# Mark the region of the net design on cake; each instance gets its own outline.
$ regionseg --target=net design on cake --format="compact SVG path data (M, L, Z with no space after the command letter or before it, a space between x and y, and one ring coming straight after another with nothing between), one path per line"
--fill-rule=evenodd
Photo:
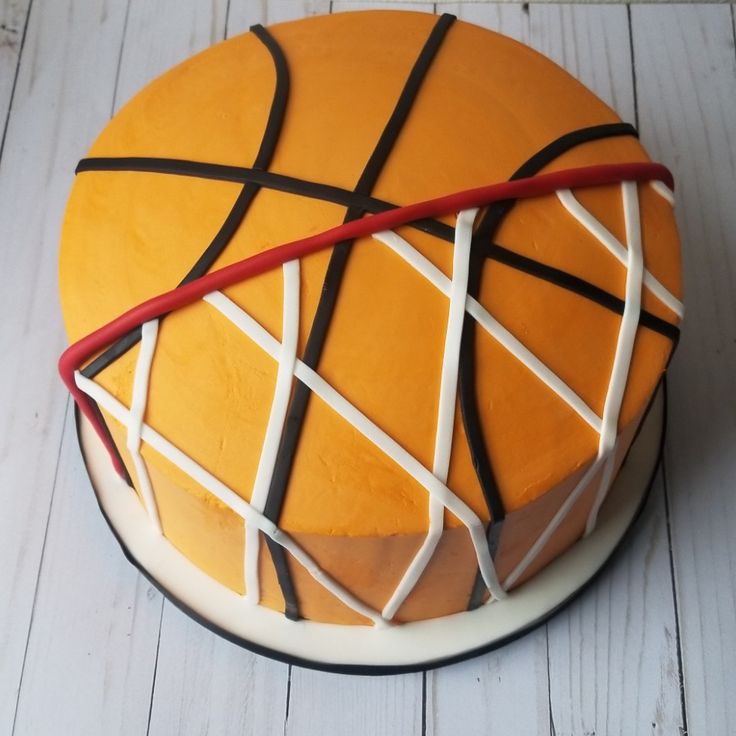
M411 65L402 68L397 97L377 118L383 121L352 187L343 179L300 175L276 168L295 108L306 109L288 50L301 48L283 25L283 35L255 25L246 42L248 55L272 63L272 94L251 166L166 154L166 145L146 151L105 142L76 168L81 193L106 211L123 186L155 188L158 181L211 185L220 223L176 283L152 281L124 298L125 309L69 330L77 337L60 360L60 371L81 412L94 426L120 476L137 491L155 534L181 539L181 553L249 603L283 611L286 617L381 627L459 612L502 600L576 540L595 531L597 519L678 338L683 306L647 247L667 250L668 224L655 236L649 221L671 223L674 185L669 170L642 155L634 128L601 112L580 114L578 126L530 136L544 142L506 169L504 180L435 173L438 183L401 189L412 173L388 165L400 153L422 102L433 99L432 77L445 52L457 62L459 43L482 44L449 14L433 19L402 12L401 30L423 40ZM397 293L395 311L384 309L377 318L402 356L398 323L425 324L427 304L436 319L420 339L434 350L431 380L407 400L431 435L418 453L414 440L390 431L393 421L370 397L396 379L404 364L381 357L367 379L358 370L341 372L325 356L349 279L372 279L357 266L367 258L391 258L386 280L362 287L364 293ZM241 354L269 380L258 384L250 430L246 426L250 481L234 485L218 459L190 448L191 425L160 427L146 418L180 391L180 401L198 403L197 387L221 380L219 375L199 376L166 330L176 317L177 333L204 341L208 324L227 346L221 365ZM283 517L296 491L304 442L315 442L315 403L338 420L342 439L334 455L380 477L362 476L367 488L378 487L380 507L392 514L390 484L423 491L427 511L407 492L396 492L396 528L333 533L284 528ZM511 387L530 386L528 403L538 401L540 430L547 433L546 414L563 417L574 440L561 468L520 475L513 499L504 462L489 435L494 409L485 367L491 353L513 377ZM524 289L519 298L542 289L530 302L563 300L571 327L606 319L591 348L578 339L580 355L550 356L535 324L511 323L483 273L492 264ZM547 229L575 227L588 259L579 267L571 256L544 253ZM370 365L376 350L370 302L364 320L356 321L353 353ZM165 371L191 379L158 396L157 360L171 361L172 351L182 369ZM576 360L594 361L602 391L575 381ZM306 476L338 486L340 473L319 456ZM315 220L278 229L279 212L317 208ZM268 306L251 303L238 290L268 278ZM208 495L171 509L191 481ZM224 427L200 425L200 434L217 433L224 454L229 420L223 416ZM358 32L350 20L313 19L341 25L346 43ZM374 31L378 36L389 27L378 12ZM516 458L534 456L535 447L518 447ZM267 213L258 209L265 194L274 198ZM166 461L166 471L152 465L153 453ZM638 349L635 395L629 393ZM122 121L137 135L133 113ZM319 491L314 504L324 504L330 493ZM390 170L395 178L377 192ZM366 447L383 457L378 466Z

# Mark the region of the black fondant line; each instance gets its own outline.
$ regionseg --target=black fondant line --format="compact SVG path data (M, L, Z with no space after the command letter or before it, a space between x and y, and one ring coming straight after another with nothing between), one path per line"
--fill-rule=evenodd
M494 260L529 275L539 278L585 298L619 315L623 315L625 304L624 300L582 279L567 272L526 257L494 243L484 244L483 253L487 259ZM645 310L640 311L639 325L659 333L676 343L679 338L680 328Z
M459 396L463 420L473 463L491 515L491 526L504 518L503 504L489 459L477 405L476 368L476 333L474 321L465 313L461 342L459 380ZM621 135L638 135L634 127L623 122L589 127L567 133L548 144L528 159L511 175L510 180L532 176L566 152L585 143ZM468 294L477 298L480 289L482 272L482 253L492 240L503 219L513 207L516 200L507 200L489 205L482 217L471 244L471 266L475 266L468 284ZM477 607L482 601L483 591L477 595L479 571L469 602L469 609Z
M271 161L282 126L289 94L290 80L285 58L278 44L266 29L259 25L254 25L251 30L267 49L272 58L276 71L276 83L269 115L253 168L258 170L267 168ZM208 246L179 284L181 286L205 274L223 251L237 230L260 188L255 183L245 182L225 220ZM105 351L81 371L84 376L92 378L122 355L140 340L140 328L131 332Z
M464 320L460 354L459 379L459 395L461 410L472 461L491 516L491 523L502 519L505 513L486 447L482 425L477 407L475 337L475 321L466 314ZM622 123L594 126L570 132L553 141L531 157L511 176L512 180L536 174L539 170L567 151L584 143L612 136L638 135L632 125ZM467 293L477 298L481 284L484 248L491 240L504 215L510 210L515 201L511 200L493 204L487 209L473 238L471 249L471 268Z
M77 168L77 173L97 171L141 172L180 175L240 183L251 182L261 187L332 202L341 205L358 207L368 212L376 213L394 209L399 205L339 187L309 181L277 173L249 168L195 162L175 159L139 158L94 158L81 160ZM516 253L496 244L484 244L484 256L573 292L622 315L624 302L613 295L573 275ZM438 220L424 219L406 225L450 243L454 242L454 227ZM643 310L639 325L660 333L676 342L679 335L678 327ZM139 340L139 332L134 336Z
M248 168L175 159L137 157L133 158L95 158L81 159L75 173L112 171L117 172L138 172L176 175L238 183L251 182L261 187L301 196L323 200L373 213L395 209L398 205L355 191L331 185L305 180L282 174ZM414 222L410 226L452 243L454 236L454 227L436 220L422 219Z
M275 569L278 583L281 589L285 605L284 614L290 620L297 621L301 618L299 613L298 600L288 565L286 552L282 546L277 543L270 537L264 535L268 549L272 559Z
M445 14L436 22L409 75L395 107L355 187L355 191L360 194L370 193L404 125L418 93L422 82L449 28L455 20L454 16ZM277 523L281 512L311 392L303 383L297 381L295 387L278 453L273 476L264 510L266 516ZM340 287L353 242L347 241L336 245L330 258L318 305L302 359L309 366L316 369L323 349ZM350 205L344 217L345 222L358 218L363 214L363 208Z
M491 556L494 561L500 544L501 533L505 520L501 519L500 521L489 524L486 535ZM470 601L467 610L473 610L481 605L484 601L487 590L483 578L480 574L476 574L470 597Z

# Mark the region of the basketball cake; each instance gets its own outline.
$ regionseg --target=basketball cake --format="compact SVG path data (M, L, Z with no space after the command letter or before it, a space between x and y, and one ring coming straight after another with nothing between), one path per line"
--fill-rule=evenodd
M634 129L564 70L519 42L444 15L372 11L317 17L249 31L196 55L149 84L112 119L78 167L63 226L60 262L60 299L71 346L60 359L60 372L78 404L83 451L100 505L126 552L171 598L209 626L258 651L320 667L353 671L398 671L449 661L498 644L544 618L586 583L609 556L637 511L656 463L662 426L661 381L677 341L682 314L680 261L670 173L647 156Z

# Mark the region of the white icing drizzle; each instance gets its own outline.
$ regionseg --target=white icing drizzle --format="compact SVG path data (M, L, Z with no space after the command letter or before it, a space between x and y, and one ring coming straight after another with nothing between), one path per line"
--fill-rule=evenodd
M141 434L147 402L151 368L157 340L159 321L155 319L142 324L140 346L135 368L131 404L127 422L127 438L126 445L132 458L145 508L154 527L159 534L163 533L155 496L145 462L140 451Z
M472 228L478 209L462 211L457 218L453 256L453 276L450 288L448 321L444 347L440 386L433 464L433 473L441 482L446 484L451 456L454 427L460 350L468 282L470 249L473 232ZM382 612L385 619L392 619L406 598L415 587L435 551L443 533L444 519L444 506L432 496L429 500L429 525L428 532L420 548L412 560ZM496 593L506 594L497 584Z
M141 439L207 490L247 522L249 522L289 552L299 564L320 584L348 607L370 620L377 626L384 626L388 624L379 613L363 603L344 588L320 568L310 555L306 552L288 535L226 485L189 457L150 426L143 423L141 429ZM117 399L106 391L103 387L75 371L75 381L78 387L92 398L116 419L125 425L129 420L129 410Z
M584 227L606 247L623 265L627 264L628 257L627 250L612 233L579 202L570 190L558 190L557 195L566 210ZM683 304L662 285L649 271L645 269L643 277L643 283L658 299L681 319L684 313Z
M484 524L472 510L429 470L338 392L312 369L298 359L295 366L295 375L315 394L427 490L431 497L435 497L468 528L484 582L490 591L500 590L485 536ZM276 359L280 348L279 342L246 312L220 292L214 292L203 298L230 320L270 356Z
M674 193L667 185L662 182L658 180L652 180L649 184L655 191L671 205L674 205Z
M625 264L627 269L625 304L605 401L597 457L573 489L540 535L521 560L504 581L504 585L507 589L515 583L544 548L577 501L583 491L587 489L598 471L603 467L592 509L587 520L585 532L586 536L594 529L600 507L611 484L614 466L619 414L627 383L632 353L640 316L641 294L644 272L637 184L633 182L623 182L621 186L627 243Z
M599 487L586 524L586 536L594 529L600 507L611 484L615 460L615 447L618 434L618 424L620 411L626 388L640 314L643 271L643 257L641 237L641 227L637 186L635 182L622 182L622 193L628 256L625 302L624 312L621 321L614 360L603 412L603 425L600 439L599 456L606 457Z
M283 264L283 297L282 340L278 357L278 369L274 394L250 502L259 512L263 512L275 466L280 441L288 408L296 359L299 329L300 270L298 259ZM245 540L245 565L246 600L254 604L260 603L260 589L258 568L259 548L259 534L256 527L246 521Z
M552 371L505 328L473 297L467 295L466 310L478 323L489 334L566 403L590 426L597 432L601 432L601 419L585 402L580 396ZM451 280L405 240L391 230L374 233L373 238L385 244L401 257L438 289L443 294L450 295Z

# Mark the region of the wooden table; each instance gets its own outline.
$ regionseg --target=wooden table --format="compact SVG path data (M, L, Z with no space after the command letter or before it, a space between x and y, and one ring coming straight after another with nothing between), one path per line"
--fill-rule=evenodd
M732 5L581 5L413 4L418 9L447 11L523 40L558 61L638 127L649 151L675 171L686 280L687 325L670 374L670 415L664 465L635 536L599 581L567 610L516 643L466 663L423 674L378 678L332 676L268 661L223 641L182 615L127 563L99 514L78 451L69 400L57 377L55 363L65 344L56 290L58 230L75 165L112 112L148 80L196 51L253 24L358 7L349 3L231 0L4 0L0 5L0 119L4 122L0 163L1 303L0 351L0 732L22 734L515 734L680 734L722 736L736 733L736 191L736 59Z

